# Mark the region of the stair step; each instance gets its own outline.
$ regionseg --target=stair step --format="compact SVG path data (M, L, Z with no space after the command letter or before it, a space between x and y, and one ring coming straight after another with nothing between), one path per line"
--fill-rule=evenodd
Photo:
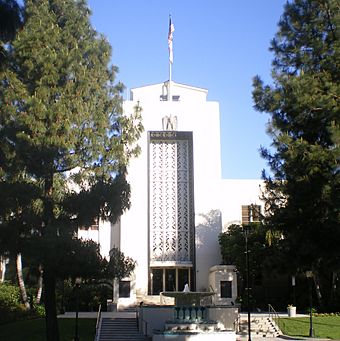
M101 341L144 341L145 337L138 331L136 320L131 318L123 318L102 318L101 323L100 334L98 340Z
M276 337L282 334L278 327L277 326L270 318L263 316L257 316L254 318L252 318L251 323L251 335L255 337ZM248 322L247 317L241 317L239 325L239 335L247 335L248 333Z

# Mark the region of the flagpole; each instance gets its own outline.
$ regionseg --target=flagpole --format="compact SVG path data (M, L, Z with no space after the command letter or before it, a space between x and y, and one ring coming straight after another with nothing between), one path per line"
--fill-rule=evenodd
M170 60L169 61L169 78L168 93L168 99L170 102L172 98L171 95L171 90L172 74L172 64Z
M168 101L171 101L172 99L171 94L172 72L173 54L173 39L174 25L172 24L171 15L170 13L169 18L169 24L168 39L169 57L169 75L168 94Z

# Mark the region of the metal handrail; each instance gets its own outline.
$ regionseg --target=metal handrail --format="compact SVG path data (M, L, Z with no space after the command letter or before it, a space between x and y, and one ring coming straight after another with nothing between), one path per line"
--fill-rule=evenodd
M101 305L100 303L98 310L96 324L95 337L95 341L98 341L99 339L100 322L101 318Z
M269 318L275 322L278 327L279 325L280 317L271 304L268 304L268 312Z
M237 333L240 332L240 326L241 316L239 313L238 315L234 322L233 323L234 327L234 331Z
M142 309L141 306L136 309L136 317L137 327L140 332L142 332L143 335L146 336L148 335L148 325L147 321L145 321L142 317L140 313L141 309Z

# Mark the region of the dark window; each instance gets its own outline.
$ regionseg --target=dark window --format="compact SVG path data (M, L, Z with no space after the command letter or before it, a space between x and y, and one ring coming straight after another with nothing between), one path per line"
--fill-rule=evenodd
M221 298L231 298L232 296L232 281L222 281L220 282Z
M189 269L178 269L178 291L183 291L186 283L187 284L188 284L190 288L189 277ZM190 290L192 289L191 287Z
M130 297L130 281L120 281L119 284L119 297L127 298Z
M159 295L163 290L163 269L153 269L152 272L152 294L155 295Z
M165 286L165 290L168 291L176 291L176 270L174 269L166 269L165 276L166 276L165 281L166 285Z

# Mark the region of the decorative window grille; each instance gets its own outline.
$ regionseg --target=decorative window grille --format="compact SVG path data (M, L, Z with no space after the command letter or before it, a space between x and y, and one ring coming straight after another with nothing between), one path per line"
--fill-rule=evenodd
M192 146L192 133L187 138L189 133L174 132L165 131L163 132L150 132L149 153L149 222L150 244L150 261L154 263L157 262L175 262L177 263L193 261L194 234L193 211Z

